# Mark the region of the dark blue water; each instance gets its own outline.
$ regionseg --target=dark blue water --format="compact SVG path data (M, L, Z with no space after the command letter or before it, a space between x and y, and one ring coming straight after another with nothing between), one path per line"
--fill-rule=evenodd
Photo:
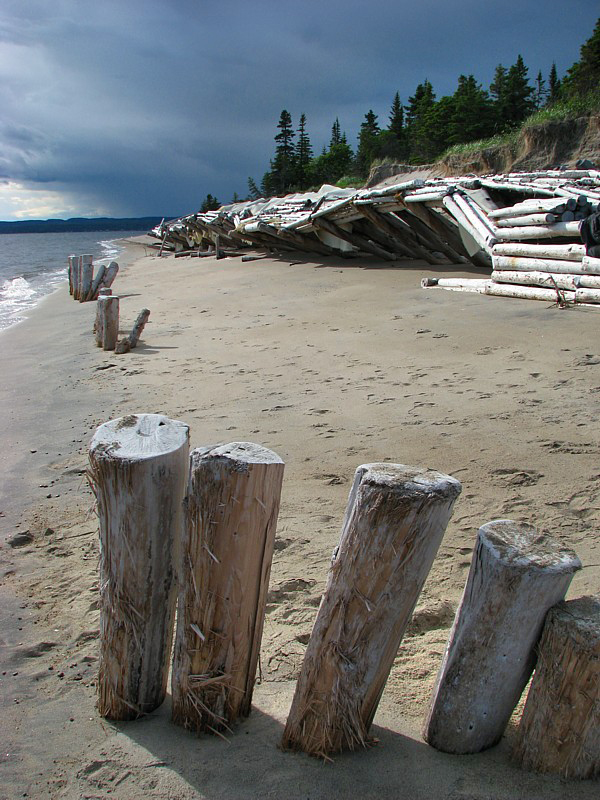
M67 279L67 257L72 254L78 255L88 253L94 255L94 263L105 264L118 258L122 248L117 240L140 235L140 231L97 232L0 234L0 331L22 320L26 312L36 305L42 298L56 289Z

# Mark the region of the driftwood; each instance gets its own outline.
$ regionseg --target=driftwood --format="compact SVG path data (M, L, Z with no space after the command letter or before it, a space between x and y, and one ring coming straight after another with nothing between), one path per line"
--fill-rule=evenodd
M70 294L75 296L78 284L79 262L79 257L75 255L70 255L68 258L68 267L69 289Z
M283 736L282 746L326 758L339 751L364 747L369 743L368 732L399 645L442 538L455 501L462 487L456 479L433 471L393 464L363 465L357 469L350 495L339 545L334 555L325 590L307 649Z
M564 598L574 573L582 566L575 553L549 537L537 533L533 526L515 523L509 520L497 520L480 527L468 578L442 662L424 728L424 738L433 747L449 753L475 753L492 746L500 739L533 669L535 659L534 650L548 609Z
M600 597L584 597L558 604L548 614L538 650L538 663L519 726L515 757L523 767L537 771L558 773L566 778L587 779L600 776Z
M91 294L94 268L92 255L81 255L81 282L78 300L81 302L85 302Z
M115 343L115 353L120 354L126 353L135 348L137 344L149 317L150 313L150 309L143 309L138 316L135 322L131 332L128 336Z
M228 728L238 717L249 715L262 633L284 467L282 460L272 451L251 443L234 443L225 446L193 450L186 506L187 517L179 567L180 585L177 628L172 682L174 722L194 731L219 732Z
M584 263L584 260L578 261L566 261L554 259L531 258L515 256L493 255L492 260L494 269L499 270L524 271L528 272L532 271L571 274L598 274L600 271L595 266Z
M585 246L582 244L564 244L560 245L552 244L537 244L513 242L509 243L497 243L493 249L493 255L504 256L511 256L572 261L580 262L585 254Z
M181 533L182 509L188 466L189 436L188 426L157 414L140 414L111 421L98 428L91 442L89 476L97 499L100 528L100 589L101 599L99 676L98 683L99 711L105 717L118 720L131 719L153 710L161 704L166 692L175 608L175 596L173 552Z

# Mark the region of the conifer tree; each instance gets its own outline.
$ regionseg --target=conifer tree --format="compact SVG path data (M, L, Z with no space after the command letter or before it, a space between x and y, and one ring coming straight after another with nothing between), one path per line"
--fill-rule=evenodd
M404 129L404 110L400 100L399 92L396 92L393 101L390 112L388 130L395 134L395 135L399 141L403 141Z
M303 113L300 118L298 130L298 137L295 150L296 182L300 188L305 188L307 184L307 168L313 154L309 136L306 130L306 115Z
M459 76L457 89L451 99L452 103L446 128L446 147L452 145L486 138L492 134L494 125L492 105L488 94L476 81L472 74L468 76L463 75ZM442 125L438 115L437 125Z
M336 119L332 127L331 133L330 144L330 149L336 145L340 144L341 140L340 125L339 120L336 116Z
M426 79L423 83L418 85L413 96L409 98L406 108L406 127L409 149L409 155L411 162L416 163L428 161L431 157L432 149L431 135L435 124L433 114L435 103L435 94L431 83Z
M377 115L370 109L366 115L359 132L358 137L359 142L356 157L356 166L359 174L363 176L367 175L371 164L377 153L377 138L380 132L380 128L377 119Z
M593 91L597 92L600 82L600 17L596 23L592 36L583 44L580 50L580 59L571 66L563 80L561 94L568 97L585 94Z
M535 83L534 92L534 100L535 108L538 109L542 108L545 104L548 93L545 87L545 80L543 79L541 69L538 73Z
M253 200L257 199L261 197L261 193L256 184L256 183L252 177L249 177L247 182L248 184L249 195L249 199Z
M561 82L557 74L556 64L553 62L549 75L548 86L548 94L547 103L550 105L554 103L559 99Z
M218 210L221 206L218 200L212 194L208 193L206 197L202 203L200 207L200 212L204 212L212 210Z

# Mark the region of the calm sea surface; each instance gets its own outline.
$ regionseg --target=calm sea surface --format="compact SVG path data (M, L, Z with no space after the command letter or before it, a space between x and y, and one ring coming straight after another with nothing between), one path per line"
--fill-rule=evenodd
M116 240L141 235L142 231L128 231L103 232L92 232L0 234L0 331L22 320L26 312L38 303L42 298L56 289L62 282L67 280L67 257L72 254L78 255L88 253L94 255L94 263L107 264L118 257L123 248Z

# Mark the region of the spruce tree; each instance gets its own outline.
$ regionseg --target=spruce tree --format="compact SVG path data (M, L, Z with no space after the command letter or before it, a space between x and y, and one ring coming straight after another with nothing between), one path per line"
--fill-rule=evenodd
M359 142L356 157L356 165L360 176L367 176L371 163L377 154L377 138L380 132L380 128L377 119L377 115L370 109L366 115L359 132L358 137Z
M306 130L306 115L303 113L300 118L298 130L298 137L295 150L296 182L299 188L305 188L307 184L307 168L313 154L312 148L308 134Z
M399 92L396 92L393 101L390 112L388 130L395 134L395 135L399 141L403 141L404 129L404 110L400 100Z
M414 163L422 163L428 161L431 157L433 148L431 140L431 136L434 127L433 112L435 105L435 94L431 83L426 79L423 83L418 85L413 96L409 97L408 104L405 108L406 112L406 129L410 161Z
M295 177L295 168L294 133L292 125L292 118L288 111L284 109L281 113L277 127L279 131L274 138L277 143L275 156L271 163L271 170L263 179L263 184L261 188L272 190L267 194L284 194L290 189Z
M549 75L547 104L550 105L554 103L559 99L560 93L561 82L557 74L556 64L553 62Z
M600 81L600 17L596 23L592 36L583 44L580 50L580 60L573 64L562 81L562 95L568 97L586 94L593 91L598 92Z
M472 74L468 76L461 75L458 80L458 86L452 98L452 104L449 110L449 120L446 131L446 146L468 142L488 137L493 133L494 123L492 105L488 94L476 81ZM439 117L437 121L441 125Z
M340 125L339 120L336 116L336 119L332 127L331 134L330 143L329 147L331 148L336 146L336 145L340 144L341 140Z
M541 69L538 73L535 83L534 92L534 100L535 108L538 109L542 108L545 104L548 93L545 87L545 80L543 79Z
M254 200L260 198L261 194L256 183L252 177L248 177L248 181L249 199Z

